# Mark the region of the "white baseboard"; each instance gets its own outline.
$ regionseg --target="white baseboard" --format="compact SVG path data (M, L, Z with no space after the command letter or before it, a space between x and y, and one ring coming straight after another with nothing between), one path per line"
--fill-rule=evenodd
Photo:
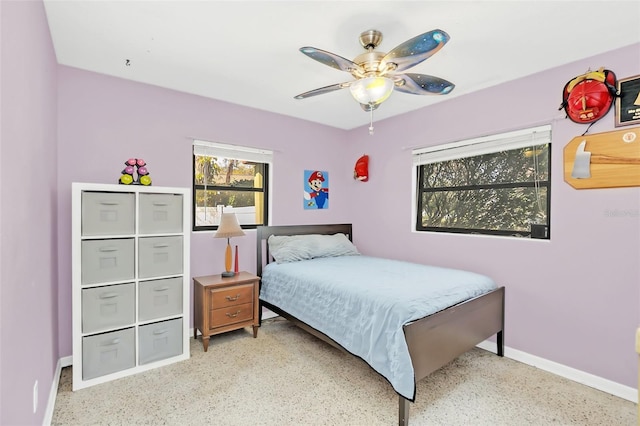
M43 421L43 426L48 426L51 424L55 407L55 403L59 386L59 382L62 368L72 365L73 358L72 356L68 356L59 359L57 363L56 369L54 373L53 382L50 389L49 396L46 409L45 414Z
M73 356L68 356L60 359L61 366L62 368L70 366L72 366L73 362Z
M505 346L504 351L504 356L509 358L576 382L630 401L636 403L638 402L638 390L594 375L551 361ZM496 353L496 343L486 340L477 345L477 347Z
M45 414L43 420L43 426L48 426L51 424L53 416L58 387L59 387L59 381L61 373L63 358L60 358L57 363L55 372L54 373L53 381L51 385L48 399Z

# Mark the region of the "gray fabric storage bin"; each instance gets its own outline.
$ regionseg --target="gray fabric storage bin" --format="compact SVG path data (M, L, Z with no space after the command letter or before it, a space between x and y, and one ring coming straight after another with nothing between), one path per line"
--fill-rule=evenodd
M84 240L81 244L81 254L82 276L81 281L83 285L115 281L134 280L134 274L135 255L134 250L134 238L127 238L125 239L91 240Z
M182 326L182 318L159 322L146 325L139 327L139 364L145 364L179 355L183 353Z
M183 277L139 282L139 303L138 316L140 321L144 321L175 315L181 314L183 305Z
M102 376L126 369L135 367L135 336L133 327L126 329L107 333L84 337L82 341L82 374L83 380L86 380Z
M183 195L175 194L140 193L139 200L139 234L169 233L181 233L183 230Z
M149 278L182 274L183 270L183 236L169 236L167 237L141 237L138 242L139 246L139 268L138 270L139 278Z
M82 290L82 332L85 333L97 332L111 328L121 327L131 325L135 322L135 283L128 283L101 287L87 288Z
M101 192L93 192L87 191L82 193L82 202L81 227L83 236L121 235L133 234L135 231L135 193Z

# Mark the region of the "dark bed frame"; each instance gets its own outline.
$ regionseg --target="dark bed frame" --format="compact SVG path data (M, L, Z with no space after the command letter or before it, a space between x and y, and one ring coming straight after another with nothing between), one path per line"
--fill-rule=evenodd
M505 287L499 288L483 295L468 300L431 315L404 325L404 332L415 373L416 383L493 335L497 335L497 355L504 356L504 303ZM322 225L264 226L257 228L257 275L262 276L262 267L271 261L266 241L270 235L330 234L343 233L352 241L352 224L329 224ZM287 319L306 331L337 348L345 350L328 336L304 323L276 306L260 301L261 305ZM408 426L410 401L399 395L399 425Z

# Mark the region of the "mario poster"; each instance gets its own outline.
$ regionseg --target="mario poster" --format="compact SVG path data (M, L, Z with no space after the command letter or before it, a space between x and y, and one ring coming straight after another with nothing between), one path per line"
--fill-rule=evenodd
M327 172L314 170L304 170L304 209L327 209L329 206L329 177Z

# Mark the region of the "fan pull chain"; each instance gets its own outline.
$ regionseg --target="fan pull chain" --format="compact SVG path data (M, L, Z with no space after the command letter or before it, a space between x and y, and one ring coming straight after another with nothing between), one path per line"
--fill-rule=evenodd
M373 105L370 105L370 121L369 134L372 135L374 134L373 119Z

